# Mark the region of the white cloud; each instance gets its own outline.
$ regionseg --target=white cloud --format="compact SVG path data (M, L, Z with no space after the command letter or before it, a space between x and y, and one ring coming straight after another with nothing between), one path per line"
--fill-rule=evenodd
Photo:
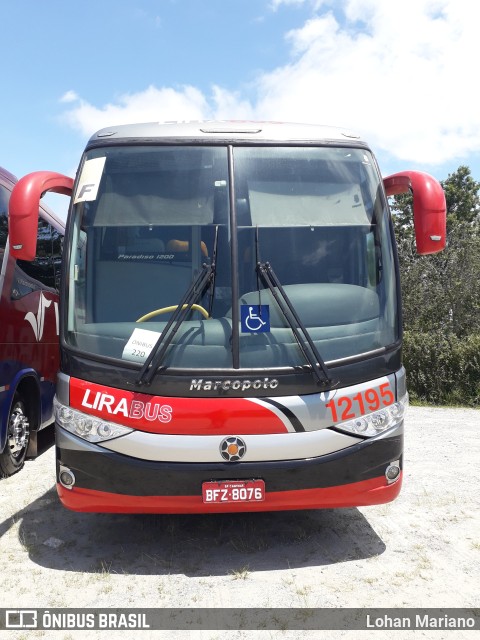
M346 21L341 25L331 12L315 16L302 27L286 35L292 47L292 62L259 78L257 111L267 113L274 119L290 119L337 124L356 129L374 145L403 160L435 164L480 149L480 112L472 95L475 68L478 57L478 38L473 13L480 13L476 5L469 5L463 0L406 0L388 3L377 0L349 0L343 3Z
M212 117L219 119L252 119L256 118L254 109L250 102L246 99L242 99L240 92L233 92L223 89L218 86L214 86L212 98Z
M272 10L276 11L281 5L299 5L303 4L306 0L271 0L270 2L270 6Z
M326 3L331 4L336 0L271 0L269 6L273 11L277 11L282 5L299 6L305 4L311 5L315 9L319 8Z
M79 97L75 91L71 90L68 90L62 97L61 95L60 102L63 103L70 103L78 100L80 98Z
M80 100L78 104L64 114L64 119L74 128L89 136L97 130L104 127L135 122L150 122L170 120L203 119L209 116L210 109L207 100L199 90L191 86L185 86L179 89L165 87L159 89L151 85L145 90L138 93L122 95L113 103L97 107L84 100Z
M480 111L474 94L479 48L478 21L480 5L462 0L340 0L334 3L336 13L331 12L332 2L311 1L312 16L302 27L285 34L291 49L290 63L256 77L254 101L243 97L240 89L234 92L215 85L208 96L195 87L161 88L149 87L143 92L121 96L113 103L98 107L79 99L66 113L68 122L88 135L100 127L127 122L221 118L250 118L312 122L337 125L355 129L377 149L381 149L408 163L439 164L480 150ZM275 8L298 0L273 0L271 6ZM67 96L78 98L74 92L68 92L63 99Z

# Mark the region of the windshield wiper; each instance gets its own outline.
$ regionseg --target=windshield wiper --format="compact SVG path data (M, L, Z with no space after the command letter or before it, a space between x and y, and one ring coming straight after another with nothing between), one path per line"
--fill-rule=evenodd
M215 272L215 263L209 264L204 263L202 269L193 281L176 308L144 363L141 369L138 377L135 383L140 386L150 384L157 371L161 364L165 354L180 326L187 316L191 309L193 304L200 298L206 288L213 280Z
M213 268L210 289L210 299L208 311L209 316L212 316L213 307L215 295L215 286L216 270L217 269ZM215 232L213 252L212 259L212 264L216 266L217 260L217 250L218 244L219 226L218 223L215 227Z
M257 262L257 271L260 275L274 298L292 331L305 358L310 365L314 376L320 385L332 387L336 386L338 382L332 378L306 327L301 320L269 262Z

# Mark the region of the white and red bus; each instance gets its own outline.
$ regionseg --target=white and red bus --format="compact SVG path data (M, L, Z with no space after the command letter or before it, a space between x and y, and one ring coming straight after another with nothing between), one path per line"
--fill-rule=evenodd
M26 456L36 457L38 430L53 422L53 401L59 362L59 311L58 294L64 225L46 206L37 206L34 242L36 247L35 254L27 260L17 259L13 254L8 231L8 205L16 178L6 170L0 168L0 388L0 477L10 476L22 467Z
M417 250L422 254L438 252L445 246L445 199L440 184L426 173L406 172L383 179L368 145L351 132L326 127L277 123L208 122L124 125L101 130L88 141L73 188L65 176L41 171L20 180L13 194L11 212L16 254L28 260L34 253L33 238L39 199L46 190L72 192L66 235L60 326L61 365L56 401L57 488L63 505L77 511L179 513L300 509L378 504L395 499L402 483L404 412L408 397L401 359L402 333L399 273L387 195L413 190Z

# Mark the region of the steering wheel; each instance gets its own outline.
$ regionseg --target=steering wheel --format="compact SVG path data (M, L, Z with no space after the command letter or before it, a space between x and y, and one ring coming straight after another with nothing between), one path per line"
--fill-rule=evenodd
M150 312L137 319L136 322L143 322L148 320L158 315L171 312L178 308L178 305L172 305L174 306L164 307ZM190 309L198 311L203 315L206 320L210 318L208 311L200 305L196 304L192 304ZM187 305L183 305L182 309L186 309Z

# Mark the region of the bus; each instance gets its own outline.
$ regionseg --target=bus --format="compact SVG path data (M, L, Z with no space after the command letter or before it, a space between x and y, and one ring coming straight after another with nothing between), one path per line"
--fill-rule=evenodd
M439 252L445 245L445 196L439 183L426 173L409 171L382 178L371 148L354 133L336 128L285 123L216 121L122 125L99 130L87 143L74 184L61 174L40 171L21 178L12 195L11 218L15 254L28 261L34 254L36 212L41 195L47 190L70 193L61 288L60 338L61 362L55 401L57 488L63 506L80 512L185 513L287 510L359 506L391 502L398 494L402 483L404 414L408 397L401 357L402 329L399 270L387 196L412 190L417 251L422 254Z
M35 457L37 453L37 436L39 431L53 422L53 402L57 374L59 366L59 290L64 223L45 205L36 206L35 255L27 260L15 257L9 235L8 204L17 178L4 169L0 168L0 408L0 478L12 475L21 469L26 457Z

